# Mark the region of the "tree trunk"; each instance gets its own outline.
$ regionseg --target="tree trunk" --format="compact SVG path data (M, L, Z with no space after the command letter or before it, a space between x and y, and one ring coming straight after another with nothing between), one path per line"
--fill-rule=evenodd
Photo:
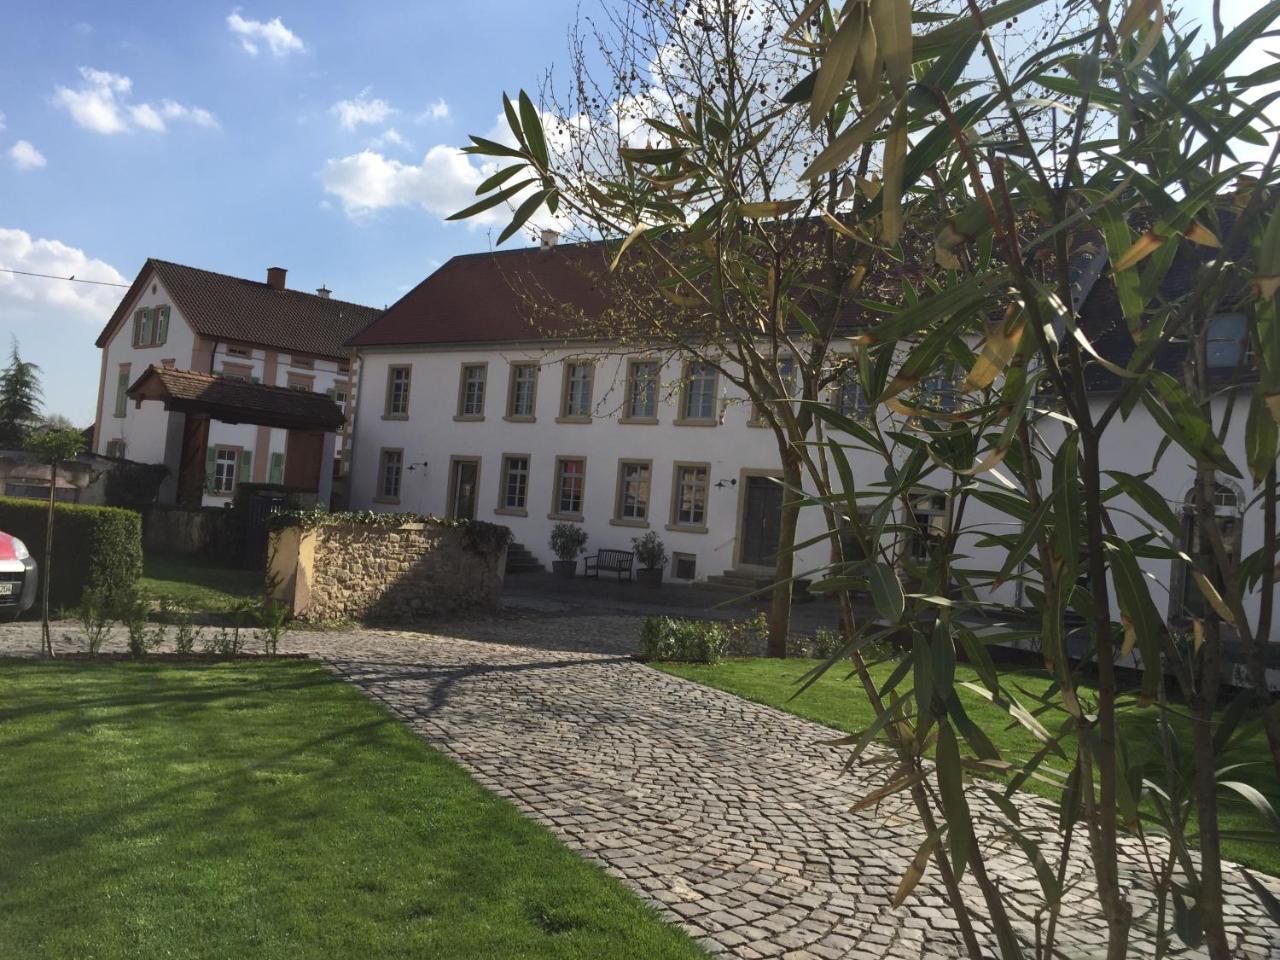
M42 581L42 627L41 631L43 652L51 658L55 655L52 645L49 621L49 603L52 563L56 484L57 478L57 464L56 459L51 465L51 475L47 517L45 548L42 567L40 574Z
M791 579L794 573L794 547L800 507L796 501L802 481L800 465L794 454L789 451L783 457L783 480L785 491L780 516L775 581L771 599L767 652L770 657L783 658L787 656L787 641L789 636L792 589Z

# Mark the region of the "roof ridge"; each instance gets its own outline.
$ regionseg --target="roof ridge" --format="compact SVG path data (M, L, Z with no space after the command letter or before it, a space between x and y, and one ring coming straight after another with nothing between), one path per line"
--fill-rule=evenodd
M154 265L162 265L224 279L266 287L271 286L265 281L261 281L226 273L180 263L155 257L148 257L147 262ZM310 298L327 303L342 304L366 310L380 311L382 308L333 297L323 297L318 294L294 288L284 288L276 292L292 294Z

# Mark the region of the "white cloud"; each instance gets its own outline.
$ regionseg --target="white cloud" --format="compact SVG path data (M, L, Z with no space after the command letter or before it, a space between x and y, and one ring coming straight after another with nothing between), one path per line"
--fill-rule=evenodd
M279 16L267 21L260 21L243 18L237 7L227 18L228 29L239 38L242 48L251 55L257 56L261 45L265 44L274 57L281 58L293 53L301 53L306 49L302 40L285 26Z
M3 112L0 112L0 131L6 130L5 116Z
M323 190L339 198L348 216L362 216L384 208L400 206L419 206L433 214L444 217L466 206L483 177L459 149L445 146L435 146L428 151L420 164L404 163L370 150L327 162L320 174Z
M26 140L18 140L9 151L9 155L14 165L18 170L25 171L45 167L47 163L46 159L35 146Z
M0 273L0 313L19 331L25 322L45 324L61 316L92 324L104 324L125 291L117 287ZM26 231L0 227L0 260L6 267L31 273L126 284L126 279L110 264L91 257L81 250L51 239L34 239Z
M447 119L450 115L450 109L448 104L443 97L438 99L417 116L418 121L423 122L433 120L440 120Z
M340 125L344 129L350 131L361 125L381 123L396 111L384 99L368 97L371 89L367 88L354 98L337 102L330 109L330 113L337 117Z
M57 87L53 101L67 110L78 125L94 132L108 135L143 130L163 133L167 128L167 121L182 121L205 127L217 127L218 123L213 114L203 108L187 106L166 98L157 107L149 103L131 103L132 83L130 77L81 66L80 72L84 82L79 88Z
M388 147L395 147L407 150L412 148L409 142L396 128L390 127L378 136L369 140L368 149L378 151Z

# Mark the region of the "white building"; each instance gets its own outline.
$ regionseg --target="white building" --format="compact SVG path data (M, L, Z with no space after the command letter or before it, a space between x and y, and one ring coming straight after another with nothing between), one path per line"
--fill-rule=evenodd
M187 414L155 403L131 402L127 391L153 366L215 376L251 384L328 395L344 412L353 402L353 368L345 340L375 319L378 309L332 299L324 288L314 294L285 288L285 269L269 268L265 282L247 280L149 258L98 338L102 361L94 439L95 452L141 462L167 464L171 475L162 492L162 502L177 499L185 443L191 456ZM204 483L194 492L205 506L227 503L241 482L270 483L319 494L326 504L335 480L344 485L347 432L270 427L248 418L231 422L214 418L197 454L203 457ZM284 409L290 398L264 391L262 396Z
M543 561L551 559L548 538L553 525L564 520L584 526L591 548L630 549L633 536L657 530L673 556L667 578L690 581L729 573L752 578L773 572L782 489L769 479L781 474L774 434L753 424L747 398L723 378L659 351L622 350L615 344L569 340L541 310L529 310L529 297L571 305L578 317L598 308L600 297L584 264L601 254L576 244L455 257L352 339L360 360L351 505L362 508L480 518L509 525L517 541ZM1140 406L1108 431L1108 467L1139 475L1149 471L1163 435ZM1156 602L1179 620L1188 606L1202 603L1180 563L1142 558ZM970 499L958 549L975 568L1001 565L978 541L991 532L1010 532L1010 519ZM1175 446L1165 452L1150 482L1191 528L1183 507L1195 479L1192 458ZM1127 331L1114 308L1114 291L1096 269L1090 272L1086 314L1094 311L1101 349L1123 351ZM1234 549L1243 557L1262 543L1261 523L1245 521L1244 509L1251 496L1239 482L1223 476L1219 510L1236 518ZM933 530L949 509L946 498L921 490L911 498L913 515L898 521L917 530L907 551L928 551ZM1231 313L1219 322L1223 377L1233 373L1244 323ZM867 490L883 479L883 463L866 454L852 463L857 486ZM829 547L820 541L797 552L796 572L821 569L829 558ZM824 530L820 510L802 509L797 543L815 538ZM1237 413L1225 444L1230 458L1243 465L1243 413ZM994 600L1021 605L1019 584L1002 586ZM1099 409L1113 396L1114 384L1101 375L1096 382ZM1138 524L1117 510L1120 536L1138 537ZM857 405L858 395L833 392L830 402Z

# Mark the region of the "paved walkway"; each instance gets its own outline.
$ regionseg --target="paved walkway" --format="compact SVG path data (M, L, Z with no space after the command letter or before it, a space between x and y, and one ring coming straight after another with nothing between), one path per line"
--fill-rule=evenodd
M922 835L910 803L900 796L858 815L847 812L853 801L881 779L883 767L842 772L843 751L820 744L839 735L827 728L652 670L621 655L634 641L636 622L629 617L531 617L455 623L433 635L370 630L289 634L288 648L318 653L373 699L385 704L428 741L460 762L477 780L559 835L568 845L621 879L715 951L726 956L876 960L887 957L929 960L962 956L955 927L932 868L903 908L891 909L890 900ZM1280 931L1267 921L1237 871L1230 872L1228 891L1239 956L1257 960L1280 955ZM1064 956L1091 956L1100 938L1099 919L1080 910L1088 873L1078 856L1070 875L1080 881L1061 926ZM987 836L992 875L1030 908L1038 885L1024 857ZM1021 803L1024 829L1052 845L1055 822L1045 807L1029 798ZM1125 879L1141 923L1151 920L1135 849ZM0 651L34 650L36 638L22 627L0 627ZM1019 918L1021 932L1032 935L1030 915ZM610 653L556 649L567 644ZM975 887L965 882L976 906L981 901Z

